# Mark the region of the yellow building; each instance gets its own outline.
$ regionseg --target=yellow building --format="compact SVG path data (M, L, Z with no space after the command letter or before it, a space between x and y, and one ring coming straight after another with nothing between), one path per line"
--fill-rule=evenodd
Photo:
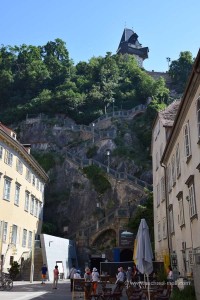
M44 187L48 180L48 176L30 154L30 145L23 145L17 140L16 133L12 130L0 123L0 245L1 269L7 272L8 269L13 261L17 261L20 264L22 260L29 256L35 241L41 232L44 200Z

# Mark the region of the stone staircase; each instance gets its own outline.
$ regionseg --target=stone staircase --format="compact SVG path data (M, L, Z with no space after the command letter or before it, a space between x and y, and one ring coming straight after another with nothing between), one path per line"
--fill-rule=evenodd
M42 251L42 249L40 248L35 248L34 266L34 275L33 280L36 281L40 281L41 279L41 268L43 264ZM22 266L20 274L21 280L28 281L30 280L31 266L31 258L28 258L28 259L24 261Z

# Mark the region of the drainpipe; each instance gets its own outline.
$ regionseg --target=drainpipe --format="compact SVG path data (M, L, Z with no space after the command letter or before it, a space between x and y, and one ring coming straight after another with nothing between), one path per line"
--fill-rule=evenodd
M0 221L0 226L1 224L0 229L0 274L2 274L3 262L1 258L2 258L2 253L3 243L3 239L4 225L4 221Z
M169 209L168 211L169 203L169 199L167 191L167 171L166 167L167 168L165 164L163 163L161 163L161 167L165 168L164 169L164 175L165 191L165 199L166 207L165 205L166 211L167 228L167 233L168 247L170 262L171 260L172 244L171 236L169 232L169 227L170 229L169 224L170 220L169 219Z

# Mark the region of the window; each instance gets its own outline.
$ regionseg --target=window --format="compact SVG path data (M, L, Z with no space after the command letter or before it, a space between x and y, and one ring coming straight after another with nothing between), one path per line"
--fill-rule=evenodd
M36 187L38 191L39 189L39 179L37 177L36 182Z
M7 150L6 149L5 154L4 162L10 166L12 166L13 158L13 154L11 153Z
M11 185L11 179L7 178L5 178L4 183L4 190L3 199L10 201L10 197Z
M7 234L7 225L8 227L7 222L1 221L0 222L0 236L2 236L2 241L5 242L6 242Z
M0 146L0 159L4 158L3 157L3 148L4 147Z
M182 228L183 225L185 225L184 211L183 200L183 194L181 191L179 194L178 192L177 199L178 197L179 211L179 224Z
M188 200L189 204L189 210L190 218L195 217L197 215L196 202L195 190L194 181L194 175L190 175L188 179L186 180L185 184L188 186L189 196L185 198Z
M173 207L171 204L169 207L169 219L170 233L173 234L174 232L174 222L173 211Z
M191 147L190 138L189 123L188 123L184 125L184 145L185 155L188 159L189 156L191 156Z
M41 182L40 184L40 191L43 192L44 190L44 186Z
M171 165L169 164L167 168L167 180L168 192L170 192L172 187L171 180Z
M165 184L164 175L161 179L161 200L164 201L165 199Z
M179 143L178 145L177 143L176 150L176 172L177 178L180 176L181 172L180 157Z
M163 218L163 239L166 239L167 237L167 227L166 218Z
M157 198L157 206L161 205L160 204L160 185L158 184L156 188Z
M15 245L16 245L17 239L17 226L15 225L12 226L12 230L11 243Z
M174 186L176 182L176 172L175 161L175 157L173 154L171 163L172 167L172 185Z
M158 241L161 241L161 225L159 221L158 224Z
M26 247L27 234L27 230L25 229L23 229L23 234L22 243L22 247Z
M29 231L28 242L28 248L31 248L32 246L32 233L33 232Z
M25 203L24 210L28 212L29 210L29 202L30 194L27 190L25 193Z
M35 203L34 212L34 216L37 217L38 217L38 203L39 205L38 200L36 200Z
M14 204L18 206L19 206L20 192L20 185L16 183L15 188L15 195Z
M19 174L22 174L23 172L23 164L17 157L16 162L16 169Z
M14 256L10 256L10 265L12 265L14 261Z
M36 178L34 174L32 176L32 185L35 186Z
M200 139L200 98L198 98L197 103L197 123L198 135L198 139Z
M38 218L41 219L42 219L42 204L43 203L39 202L39 207Z
M32 214L33 216L34 210L34 196L31 196L31 201L30 210L30 214Z
M27 167L26 169L26 176L25 177L27 181L31 182L31 173L29 169Z
M196 215L197 213L196 206L195 191L194 187L194 183L192 183L189 187L189 203L190 217L192 217Z
M7 222L4 222L3 235L3 242L6 242L7 238L8 224Z

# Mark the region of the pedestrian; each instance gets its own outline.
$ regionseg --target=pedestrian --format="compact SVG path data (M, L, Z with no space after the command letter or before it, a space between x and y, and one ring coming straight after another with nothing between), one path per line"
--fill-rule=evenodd
M92 290L94 295L96 295L96 293L98 285L99 278L99 274L98 270L94 267L92 271Z
M128 267L126 274L126 279L128 287L132 281L133 275L132 268L130 267Z
M90 299L91 295L92 285L92 277L90 269L87 266L85 269L84 279L85 279L84 291L85 289L85 299Z
M132 278L132 281L137 282L138 280L138 272L137 268L135 264L133 264Z
M74 274L76 273L76 269L74 264L70 270L69 276L70 280L70 287L72 293L73 290L73 284Z
M74 279L81 279L81 275L80 272L81 274L80 270L76 270L76 271L74 275Z
M169 264L168 268L167 281L169 282L173 282L174 281L173 270L172 272L172 268Z
M125 278L124 274L123 267L119 267L118 270L118 274L116 276L116 289L121 291L121 288L124 284L124 276Z
M167 281L169 286L170 284L170 288L172 292L173 287L174 277L171 265L168 266L167 275Z
M48 271L46 265L47 264L43 264L42 268L41 269L41 274L42 280L41 284L45 284L47 271Z
M53 279L54 277L53 282L53 289L57 289L58 279L59 272L58 267L57 265L56 265L53 271Z

